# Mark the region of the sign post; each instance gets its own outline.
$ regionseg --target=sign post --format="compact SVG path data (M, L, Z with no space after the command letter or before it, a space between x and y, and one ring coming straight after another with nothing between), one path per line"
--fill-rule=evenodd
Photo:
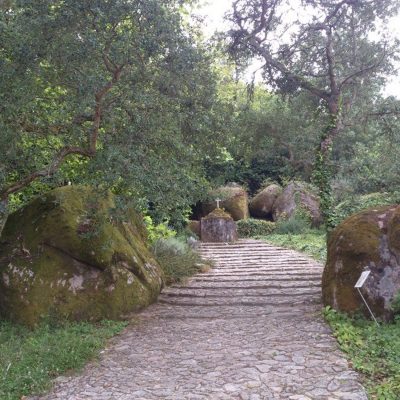
M379 326L379 324L374 315L366 300L362 294L360 289L362 288L369 276L371 272L370 270L365 270L367 271L363 271L359 278L354 287L356 288L366 306L370 313L373 319L378 326Z

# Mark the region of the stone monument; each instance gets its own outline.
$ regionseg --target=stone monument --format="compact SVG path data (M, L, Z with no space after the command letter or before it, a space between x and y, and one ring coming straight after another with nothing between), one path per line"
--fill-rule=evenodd
M224 243L237 241L238 237L236 224L231 216L219 207L220 200L216 200L217 204L217 208L210 213L205 217L201 219L201 241L206 242L212 242L216 243L220 242Z

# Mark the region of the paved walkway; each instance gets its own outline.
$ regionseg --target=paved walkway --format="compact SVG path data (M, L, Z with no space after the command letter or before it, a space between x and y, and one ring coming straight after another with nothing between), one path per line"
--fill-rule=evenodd
M87 400L151 400L155 399L196 400L204 399L281 400L366 400L367 396L358 382L358 375L350 370L329 330L319 316L321 265L298 253L252 240L245 240L233 245L209 244L200 246L203 255L215 261L216 269L191 279L186 287L174 286L164 290L159 302L138 315L134 323L128 327L122 335L112 340L99 361L91 364L78 376L58 379L52 392L42 399Z

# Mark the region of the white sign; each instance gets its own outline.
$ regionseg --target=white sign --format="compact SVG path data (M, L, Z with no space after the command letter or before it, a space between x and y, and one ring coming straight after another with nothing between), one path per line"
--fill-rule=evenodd
M367 279L371 272L370 270L362 272L362 273L360 277L354 287L357 288L362 288Z

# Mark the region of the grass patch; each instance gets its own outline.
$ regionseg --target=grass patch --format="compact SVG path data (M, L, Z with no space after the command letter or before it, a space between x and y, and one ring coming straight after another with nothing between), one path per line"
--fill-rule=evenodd
M365 381L364 383L369 393L370 399L383 400L396 400L400 399L400 317L398 317L393 324L383 324L378 327L374 322L368 321L360 317L356 318L351 318L327 307L324 311L324 315L331 327L343 351L347 353L354 369L362 373Z
M167 285L183 282L187 278L201 272L206 272L210 265L209 261L204 261L197 252L190 247L184 239L178 238L168 238L166 239L160 239L155 242L153 246L153 252L165 275L165 280Z
M309 230L300 234L280 234L274 233L267 236L262 236L258 238L280 246L289 248L303 252L311 256L322 263L326 261L327 248L326 245L326 236L325 232L317 230Z
M43 324L34 330L29 329L4 321L0 321L0 400L19 400L23 396L41 393L51 387L51 380L60 375L72 370L79 370L91 359L98 355L100 350L104 347L106 340L120 332L128 324L124 322L104 321L98 324L84 323L68 323L58 326L53 326L49 324Z

